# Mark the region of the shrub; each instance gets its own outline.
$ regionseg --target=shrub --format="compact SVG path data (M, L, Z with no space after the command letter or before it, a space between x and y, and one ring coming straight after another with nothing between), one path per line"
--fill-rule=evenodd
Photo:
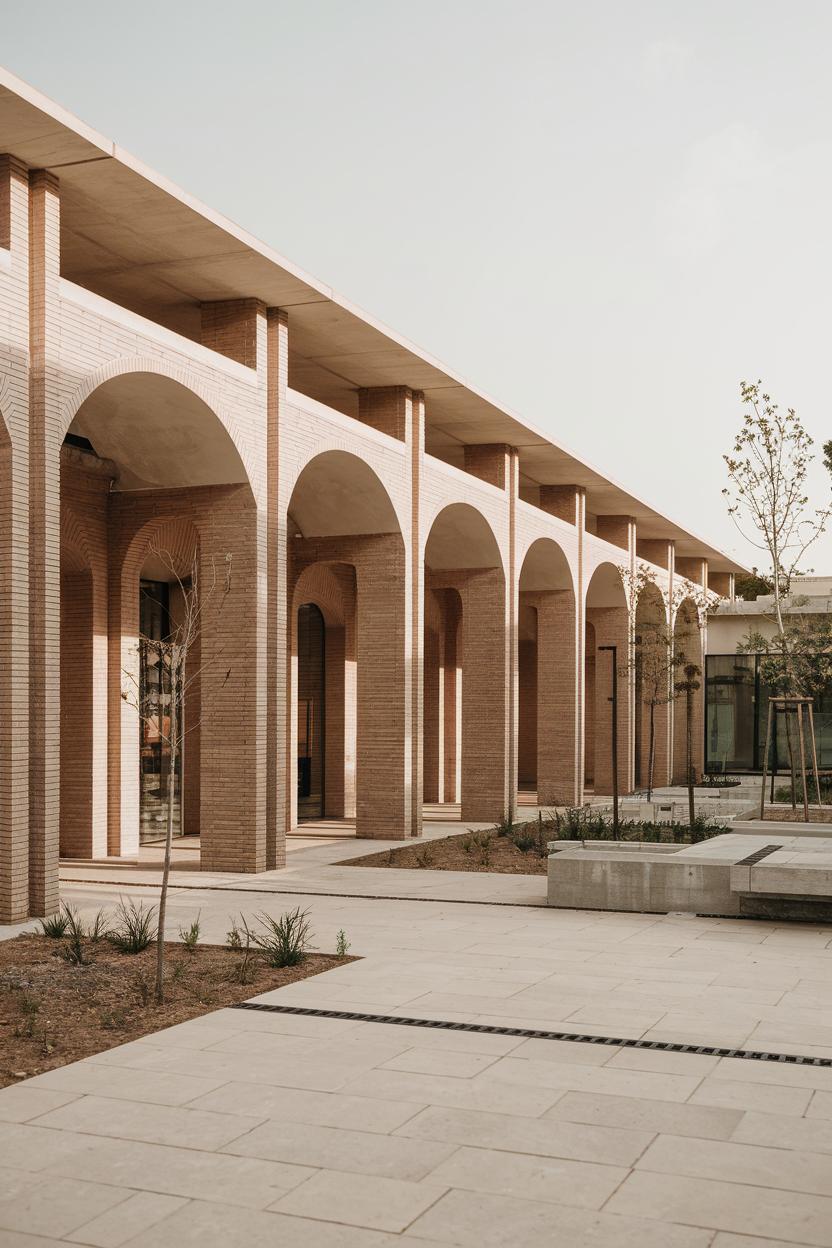
M306 955L311 937L311 932L308 911L298 908L293 911L287 912L277 919L265 913L258 914L257 919L263 931L259 932L251 930L243 919L244 929L251 942L263 951L269 966L277 968L296 965L302 962Z
M425 845L422 849L416 850L415 854L417 865L421 868L428 868L431 864L433 860L433 848L429 845Z
M340 957L345 957L350 947L350 943L347 938L344 929L340 929L337 935L336 942L336 954Z
M96 943L108 937L109 933L108 925L104 913L98 910L92 923L87 930L86 935L91 942Z
M85 932L82 920L77 910L64 902L63 907L67 921L66 930L68 937L68 943L61 952L68 963L79 966L87 965L89 960L84 947Z
M146 909L142 903L137 904L133 899L126 903L121 899L116 912L116 921L109 933L109 939L118 950L126 954L137 954L145 950L155 939L157 934L154 918L156 907L152 906Z
M494 831L498 837L510 837L513 831L515 824L509 812L505 812L502 816L500 820L495 826Z
M821 776L820 785L821 802L827 804L832 802L832 777ZM791 803L791 784L784 786L778 786L775 790L775 803ZM817 790L813 776L808 776L807 781L807 794L809 803L818 805ZM803 782L799 776L795 785L795 801L801 805L803 801Z
M61 939L66 933L68 925L68 919L63 909L56 913L40 920L41 931L43 935L51 939Z
M180 937L187 950L192 954L197 946L200 934L200 911L197 916L187 928L179 927L179 933Z

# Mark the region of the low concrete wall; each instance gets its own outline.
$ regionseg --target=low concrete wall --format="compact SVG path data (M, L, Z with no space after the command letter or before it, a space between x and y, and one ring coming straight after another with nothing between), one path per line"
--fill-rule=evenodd
M731 916L740 914L740 897L731 891L731 863L698 862L678 857L673 851L678 848L649 845L637 854L631 849L573 849L553 854L548 860L548 904L560 908L629 911L647 913L688 912Z

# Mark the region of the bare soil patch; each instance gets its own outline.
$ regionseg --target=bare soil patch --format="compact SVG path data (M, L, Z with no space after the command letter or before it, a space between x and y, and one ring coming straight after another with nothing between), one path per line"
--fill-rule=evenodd
M547 859L534 849L524 852L508 837L491 834L487 849L483 843L488 833L456 835L415 845L407 845L348 860L338 864L366 867L389 867L409 869L511 873L535 875L545 875L547 871Z
M105 940L83 942L90 964L81 966L69 964L61 952L65 942L40 935L26 934L0 943L0 1088L209 1012L327 970L355 959L321 954L308 954L298 966L271 969L260 956L250 955L243 983L240 974L243 954L217 946L199 945L192 952L179 943L167 944L166 1001L159 1006L154 1002L155 945L136 955L122 954Z

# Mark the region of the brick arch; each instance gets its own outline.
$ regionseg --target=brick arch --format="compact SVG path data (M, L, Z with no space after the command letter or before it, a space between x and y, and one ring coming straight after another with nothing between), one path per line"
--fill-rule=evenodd
M448 586L426 589L424 603L423 754L423 800L428 803L454 804L459 801L461 766L461 734L462 608L461 596L457 589Z
M223 402L218 391L205 383L193 371L150 356L133 356L114 359L87 375L68 398L61 412L58 445L62 442L85 401L104 383L125 375L147 373L164 377L181 386L202 401L228 434L243 464L250 484L258 479L258 471L253 452L249 447L240 427Z
M618 675L617 691L618 783L620 793L629 792L633 784L634 769L632 719L633 686L631 672L631 621L627 595L621 569L607 560L597 565L588 581L585 594L587 697L593 696L589 687L590 667L594 686L594 704L585 714L584 743L585 760L591 758L595 794L610 795L613 787L612 751L611 696L612 653L602 647L615 646ZM590 653L590 624L594 635L594 645Z
M682 599L675 608L673 624L673 640L674 654L678 661L683 655L687 662L695 664L702 671L698 678L700 687L693 695L693 726L692 730L693 766L697 776L701 775L704 758L704 691L705 681L700 606L693 597L689 596ZM673 783L685 783L687 778L687 737L686 696L682 694L675 698L673 706ZM684 679L684 673L678 669L673 676L678 681Z
M567 556L559 544L549 538L538 538L526 546L518 582L521 621L529 626L520 630L518 638L518 777L521 784L536 791L539 805L575 804L580 798L579 705L581 683L577 669L578 650L576 599L572 571Z
M114 551L111 587L111 623L117 627L110 644L110 713L108 846L110 854L118 854L138 844L140 804L139 749L139 722L135 708L135 695L138 687L139 583L142 569L150 553L157 549L171 565L170 577L186 577L200 556L200 530L190 517L173 515L148 520L138 528L121 551ZM185 830L195 830L199 823L200 773L199 763L200 733L196 728L188 737L186 747L190 761L183 770L185 790ZM200 709L200 682L197 678L189 689L185 715L196 722ZM194 662L199 667L198 642Z
M356 811L357 689L356 608L356 570L354 565L335 561L308 564L296 579L291 597L290 634L290 696L288 735L291 759L296 759L298 735L296 716L300 673L296 669L298 650L298 611L303 604L312 604L320 610L324 620L324 816L328 818L354 818ZM291 790L291 809L295 812L296 795ZM290 766L290 776L297 774Z
M591 575L586 579L584 595L586 608L597 607L622 607L627 610L627 595L622 574L621 568L605 560L594 568Z
M423 527L425 537L422 555L425 565L445 568L484 567L498 567L502 576L505 572L505 563L499 541L490 522L481 509L468 502L441 502L425 520ZM454 549L463 562L452 563Z
M530 536L522 547L517 548L517 565L520 569L520 588L523 589L523 573L533 568L536 582L535 588L558 589L568 589L575 593L575 575L568 556L562 545L552 537L536 537Z
M460 782L462 819L498 820L515 805L514 761L510 743L510 718L513 712L513 683L512 624L503 557L494 530L480 509L470 504L455 502L443 505L434 516L424 546L425 590L456 590L461 604L461 639L462 663L455 666L461 673L455 691L456 705L452 713L461 725ZM428 671L429 681L434 679L434 671Z
M670 702L672 675L670 668L671 642L667 599L657 585L647 581L640 589L635 606L633 674L634 694L634 780L637 788L648 789L668 783L670 776Z
M325 449L312 447L305 458L299 461L288 491L287 519L303 537L326 538L404 532L405 526L393 497L381 478L381 465L374 466L366 459L345 446L334 445Z

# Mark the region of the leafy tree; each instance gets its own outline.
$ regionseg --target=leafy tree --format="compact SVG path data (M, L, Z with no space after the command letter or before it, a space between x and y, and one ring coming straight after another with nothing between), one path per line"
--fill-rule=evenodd
M745 601L755 601L758 597L772 595L774 587L771 578L761 575L755 565L749 574L735 576L735 594Z
M792 408L783 414L759 382L741 384L741 399L745 409L731 454L722 456L727 466L730 485L722 491L729 503L728 510L743 537L766 554L770 563L775 637L766 641L756 632L753 643L765 642L766 666L774 691L812 697L802 684L808 675L805 647L801 645L802 635L785 622L784 609L792 578L800 575L799 565L807 551L825 530L831 508L810 509L807 491L808 468L814 458L813 441ZM792 783L792 803L796 805L795 761L790 719L787 713L785 722ZM832 472L832 442L824 445L825 464ZM751 650L751 637L739 649Z
M759 382L741 384L741 399L745 408L740 429L736 435L732 452L724 457L730 484L722 491L728 502L728 510L743 538L766 554L770 562L775 615L779 633L784 629L782 605L792 577L798 574L799 563L810 547L824 532L832 508L810 509L806 492L808 468L814 457L812 450L813 441L792 408L783 414Z

